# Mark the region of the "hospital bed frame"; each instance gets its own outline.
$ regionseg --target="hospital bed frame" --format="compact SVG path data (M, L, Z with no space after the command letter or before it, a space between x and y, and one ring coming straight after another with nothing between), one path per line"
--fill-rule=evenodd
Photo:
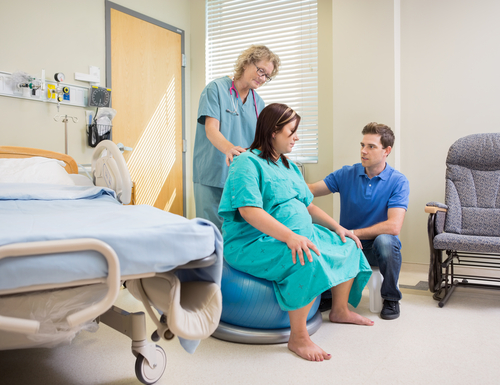
M177 270L202 268L210 266L218 260L215 253L199 260L193 261L168 272L121 276L119 260L114 250L106 243L97 239L83 238L79 239L19 243L0 246L0 259L34 255L53 254L57 253L94 250L100 253L107 262L108 270L108 277L60 284L38 285L0 291L0 298L14 294L35 293L52 290L62 290L90 285L105 284L107 290L104 299L66 317L67 324L72 327L94 320L102 322L132 339L132 352L136 357L135 370L137 378L144 384L153 384L162 376L166 367L166 355L163 349L154 343L160 339L171 340L175 335L183 336L182 323L188 321L199 322L200 315L195 311L201 307L219 308L218 314L210 314L215 324L208 327L204 325L206 330L203 335L196 335L193 339L203 339L211 335L217 326L222 308L222 299L219 288L216 284L207 282L185 282L181 284L173 272ZM124 204L129 204L131 197L132 184L124 159L115 144L109 141L103 141L96 147L92 160L92 170L93 182L97 185L111 188L117 192L118 199ZM50 151L19 147L0 146L0 158L20 158L39 156L65 161L67 173L78 174L78 166L70 156ZM154 322L157 328L151 337L154 342L149 342L147 338L145 312L129 313L113 305L118 295L123 282L134 296L142 301L148 314ZM8 317L0 315L0 331L32 335L36 334L40 327L40 322L36 320ZM180 290L197 290L194 300L191 298L185 311L180 300ZM178 302L157 306L154 300L160 301L169 296ZM151 308L151 302L164 312L159 320ZM150 283L148 278L154 278L156 282Z

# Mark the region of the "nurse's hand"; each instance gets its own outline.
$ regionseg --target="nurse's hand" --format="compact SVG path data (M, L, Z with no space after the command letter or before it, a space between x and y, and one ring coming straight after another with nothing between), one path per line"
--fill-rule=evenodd
M291 233L293 234L287 239L286 243L288 247L292 250L292 260L295 265L297 260L297 254L301 265L305 265L304 255L304 251L306 255L309 262L312 262L313 260L311 253L312 249L319 257L320 253L317 248L308 238L295 233Z
M230 164L233 160L234 156L237 156L246 151L245 149L239 146L235 146L228 151L226 153L226 162L227 166L230 166Z

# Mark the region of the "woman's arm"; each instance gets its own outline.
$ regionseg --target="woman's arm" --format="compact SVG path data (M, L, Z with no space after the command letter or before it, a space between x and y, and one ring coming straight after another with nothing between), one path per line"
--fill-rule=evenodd
M354 240L359 248L362 248L361 242L357 236L351 231L346 229L339 224L332 218L321 209L313 204L311 203L307 208L309 213L313 220L313 222L323 226L333 231L339 235L342 241L342 242L346 242L346 236Z
M245 151L245 149L239 146L235 146L225 138L223 134L220 131L220 121L212 117L206 116L205 119L205 129L207 137L209 140L218 150L226 155L226 164L229 166L233 159L233 157L238 155Z
M246 206L238 209L242 217L251 225L260 231L274 238L287 244L287 245L292 251L292 258L294 265L296 262L296 256L299 255L299 260L301 265L305 264L303 253L304 250L310 263L312 260L310 249L314 251L318 255L320 255L319 251L315 245L307 238L295 233L287 227L278 221L261 208L257 207Z

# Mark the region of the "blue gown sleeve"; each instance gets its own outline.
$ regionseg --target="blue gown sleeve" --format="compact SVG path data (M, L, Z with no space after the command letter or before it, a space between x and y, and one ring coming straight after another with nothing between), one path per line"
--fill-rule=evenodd
M259 164L243 154L235 158L230 168L219 207L219 214L225 218L229 215L231 218L239 207L245 207L249 206L263 208L263 203L259 178Z

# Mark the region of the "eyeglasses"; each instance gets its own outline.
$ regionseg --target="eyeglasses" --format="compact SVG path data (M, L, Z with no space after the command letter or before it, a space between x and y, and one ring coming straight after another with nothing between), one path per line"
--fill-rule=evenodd
M268 83L273 79L268 75L266 74L264 69L260 68L254 63L253 63L257 70L257 75L258 73L259 77L265 76L266 79L265 82Z

